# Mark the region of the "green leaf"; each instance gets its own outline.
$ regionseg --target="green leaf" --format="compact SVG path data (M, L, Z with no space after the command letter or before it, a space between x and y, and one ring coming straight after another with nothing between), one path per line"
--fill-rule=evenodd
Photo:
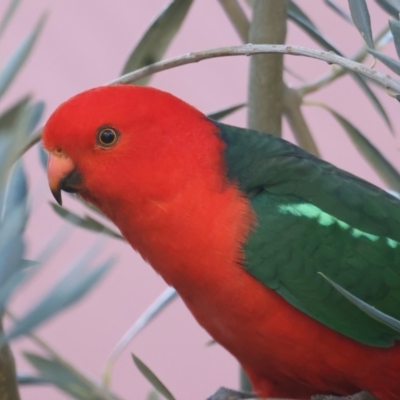
M24 352L24 356L33 367L40 373L39 378L46 381L50 382L75 399L84 400L118 400L118 397L112 394L92 381L81 373L68 364L55 358L47 358L28 352Z
M109 270L113 263L113 260L108 260L95 269L90 270L86 267L90 261L98 252L98 246L95 246L77 262L75 266L69 269L66 274L62 277L24 317L16 321L10 331L6 335L7 341L30 332L46 320L80 300Z
M400 8L400 1L398 0L376 0L376 3L378 3L382 9L383 9L397 19L399 18Z
M391 131L393 131L392 125L390 120L386 112L381 103L367 83L364 78L356 73L351 73L352 78L353 77L360 87L364 92L372 103L374 107L383 118L385 122Z
M129 57L122 71L122 75L154 63L160 60L179 30L194 0L172 0L161 12L155 19L144 34L135 48ZM144 85L148 83L151 78L150 76L141 79L135 82L136 85Z
M288 17L307 33L318 43L324 48L328 50L336 53L341 56L343 55L329 40L325 38L315 25L305 13L291 0L289 3L287 14L288 12Z
M22 115L25 111L26 107L27 107L30 100L30 96L26 96L17 102L12 106L5 111L0 115L0 134L10 134L14 131L16 126L18 122L22 117Z
M396 331L400 333L400 321L380 311L374 307L366 303L352 294L329 278L320 272L318 273L326 280L342 295L361 310L365 313L372 318Z
M370 49L367 51L377 58L384 64L394 72L398 75L400 75L400 62L377 51Z
M389 24L391 32L393 36L395 46L398 58L400 58L400 22L398 21L393 20L389 20Z
M51 382L45 379L39 377L19 372L17 374L17 381L18 385L43 385L51 383Z
M292 19L298 26L304 30L320 44L323 48L336 53L341 56L344 56L337 48L326 39L305 14L293 1L290 1L288 9L288 17ZM392 129L391 123L387 114L380 102L363 78L356 73L349 71L350 75L354 78L364 92L370 100L376 109L383 118L391 131Z
M246 106L246 103L242 103L242 104L235 105L227 108L222 109L207 115L209 119L217 120L217 121L222 119L239 110Z
M338 15L346 21L351 23L352 25L353 23L353 22L349 14L345 12L342 8L337 5L335 1L331 0L324 0L324 3L330 8Z
M371 142L348 120L326 105L320 105L334 117L346 132L353 143L361 154L366 160L375 170L384 182L392 189L396 191L400 191L400 174L393 166Z
M2 35L11 19L17 8L20 2L20 0L11 0L11 1L0 23L0 36Z
M111 380L112 370L116 360L118 357L133 339L135 337L171 303L178 295L175 289L171 287L168 287L156 298L136 320L128 330L121 338L113 349L107 362L103 376L103 380L108 387Z
M45 16L43 16L33 30L21 44L16 50L3 67L0 73L0 97L3 95L21 68L23 66L33 47L36 42L45 21Z
M348 0L350 10L353 22L359 31L364 40L369 48L374 48L374 42L372 34L370 16L367 5L365 0Z
M55 212L60 216L68 221L73 224L80 227L94 232L103 233L114 238L119 239L125 241L125 238L123 236L109 228L97 220L87 215L86 214L83 218L61 206L55 203L49 202Z
M148 366L141 361L138 357L133 354L132 353L132 357L135 364L139 370L143 375L161 395L163 395L166 399L171 400L175 400L175 398L162 382L159 379L149 368Z
M157 392L152 390L148 395L146 400L160 400L160 398Z

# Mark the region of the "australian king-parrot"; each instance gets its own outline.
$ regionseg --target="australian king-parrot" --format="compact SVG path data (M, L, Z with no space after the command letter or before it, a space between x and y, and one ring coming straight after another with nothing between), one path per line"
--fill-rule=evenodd
M177 291L200 325L237 358L248 375L257 394L265 396L307 399L316 393L348 395L365 389L381 400L400 400L400 334L367 315L341 295L320 273L328 277L355 296L391 316L400 320L400 201L379 188L312 155L292 144L273 135L226 125L212 120L190 105L166 92L146 87L116 85L88 90L64 102L48 120L43 133L43 144L49 153L48 172L49 185L57 200L61 203L61 191L75 192L97 207L113 221L133 248Z

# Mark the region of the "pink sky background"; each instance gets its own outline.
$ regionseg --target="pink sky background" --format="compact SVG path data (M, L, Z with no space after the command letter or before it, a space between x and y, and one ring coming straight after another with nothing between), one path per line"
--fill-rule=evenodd
M35 50L0 106L2 110L15 100L28 93L46 103L46 119L59 103L83 90L106 83L118 76L132 48L155 15L168 0L120 0L108 1L24 0L0 43L1 63L5 60L16 46L33 27L43 12L49 12L47 22ZM113 254L118 255L118 262L104 281L81 302L42 326L37 333L63 356L99 381L109 353L121 336L141 313L166 287L161 278L126 244L110 239L97 259L102 260ZM151 367L178 399L203 400L220 386L238 388L238 366L234 358L218 345L206 347L210 337L194 320L181 301L177 300L133 342L117 362L112 383L113 390L126 399L144 399L151 388L131 361L130 352L134 352ZM151 81L151 85L177 95L206 113L246 100L248 59L243 57L210 60L160 73ZM309 99L325 102L350 119L399 168L398 135L400 125L397 119L399 104L380 90L376 90L391 117L395 132L394 137L355 83L349 78L344 78ZM240 44L240 40L216 0L196 0L181 30L165 57L221 46ZM382 182L358 153L336 122L325 111L312 107L304 107L305 115L325 159L380 186ZM31 216L27 232L28 256L33 259L64 223L49 207L48 201L52 200L43 169L39 166L36 147L25 158L29 172ZM46 291L76 257L82 255L98 237L77 228L57 253L34 280L20 290L13 300L10 308L19 316ZM299 4L326 35L345 54L351 56L363 44L357 31L330 11L321 1L297 0ZM286 64L307 80L313 79L332 68L319 61L287 56ZM21 389L22 399L61 400L70 398L52 387L30 387ZM287 43L317 48L318 44L289 22ZM22 350L40 351L28 340L22 339L13 344L19 371L32 371L20 354ZM369 0L375 34L389 18ZM246 112L240 111L225 122L242 126L246 125ZM66 206L82 212L82 207L66 197ZM287 75L287 83L297 86L299 82ZM0 15L4 12L8 1L1 1ZM338 4L347 9L347 0L337 0ZM292 139L285 123L284 138ZM378 62L377 70L386 70ZM393 47L389 45L389 53L393 53Z

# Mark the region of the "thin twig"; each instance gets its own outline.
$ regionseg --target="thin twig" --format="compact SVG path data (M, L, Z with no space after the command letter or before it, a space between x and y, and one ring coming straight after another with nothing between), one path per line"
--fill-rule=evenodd
M189 53L165 60L156 63L132 72L110 82L109 85L126 84L130 84L143 77L180 66L199 62L203 60L221 57L234 56L250 56L258 54L271 53L275 53L306 57L320 60L332 64L336 64L344 68L365 76L368 78L377 82L387 89L391 90L395 93L400 93L400 81L394 79L389 75L370 68L364 65L331 52L299 46L289 45L261 45L247 44L247 45L216 48L203 51Z
M394 93L400 93L400 82L389 75L370 68L355 61L342 57L330 52L298 46L290 45L259 45L247 44L247 45L216 48L203 51L188 53L155 63L120 77L108 83L108 85L130 84L146 76L170 69L180 66L199 62L203 60L221 57L236 56L249 56L266 53L278 53L311 58L327 62L329 64L336 64L346 69L359 73L376 82ZM40 135L41 129L34 134L26 149L27 150L40 141L41 137Z
M329 72L323 75L312 82L307 83L297 88L296 89L301 97L307 94L314 92L331 83L340 77L347 73L347 69L342 67L334 66ZM369 54L366 46L365 45L350 59L356 62L363 62ZM382 38L386 36L389 30L389 26L385 26L376 36L373 43L378 44Z

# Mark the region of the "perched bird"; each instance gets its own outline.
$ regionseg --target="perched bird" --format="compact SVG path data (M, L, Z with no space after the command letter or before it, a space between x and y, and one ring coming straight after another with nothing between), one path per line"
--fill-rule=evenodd
M363 313L339 293L322 277L322 273L362 300L391 316L400 320L400 201L373 185L313 156L296 146L272 135L217 123L173 95L152 88L129 86L111 86L97 88L81 93L62 104L49 119L44 129L43 144L49 153L48 176L50 187L56 199L61 203L61 191L76 192L97 207L116 224L132 247L177 291L198 322L223 346L237 358L247 373L257 394L264 396L306 399L315 394L349 395L364 389L383 400L400 399L400 334Z

